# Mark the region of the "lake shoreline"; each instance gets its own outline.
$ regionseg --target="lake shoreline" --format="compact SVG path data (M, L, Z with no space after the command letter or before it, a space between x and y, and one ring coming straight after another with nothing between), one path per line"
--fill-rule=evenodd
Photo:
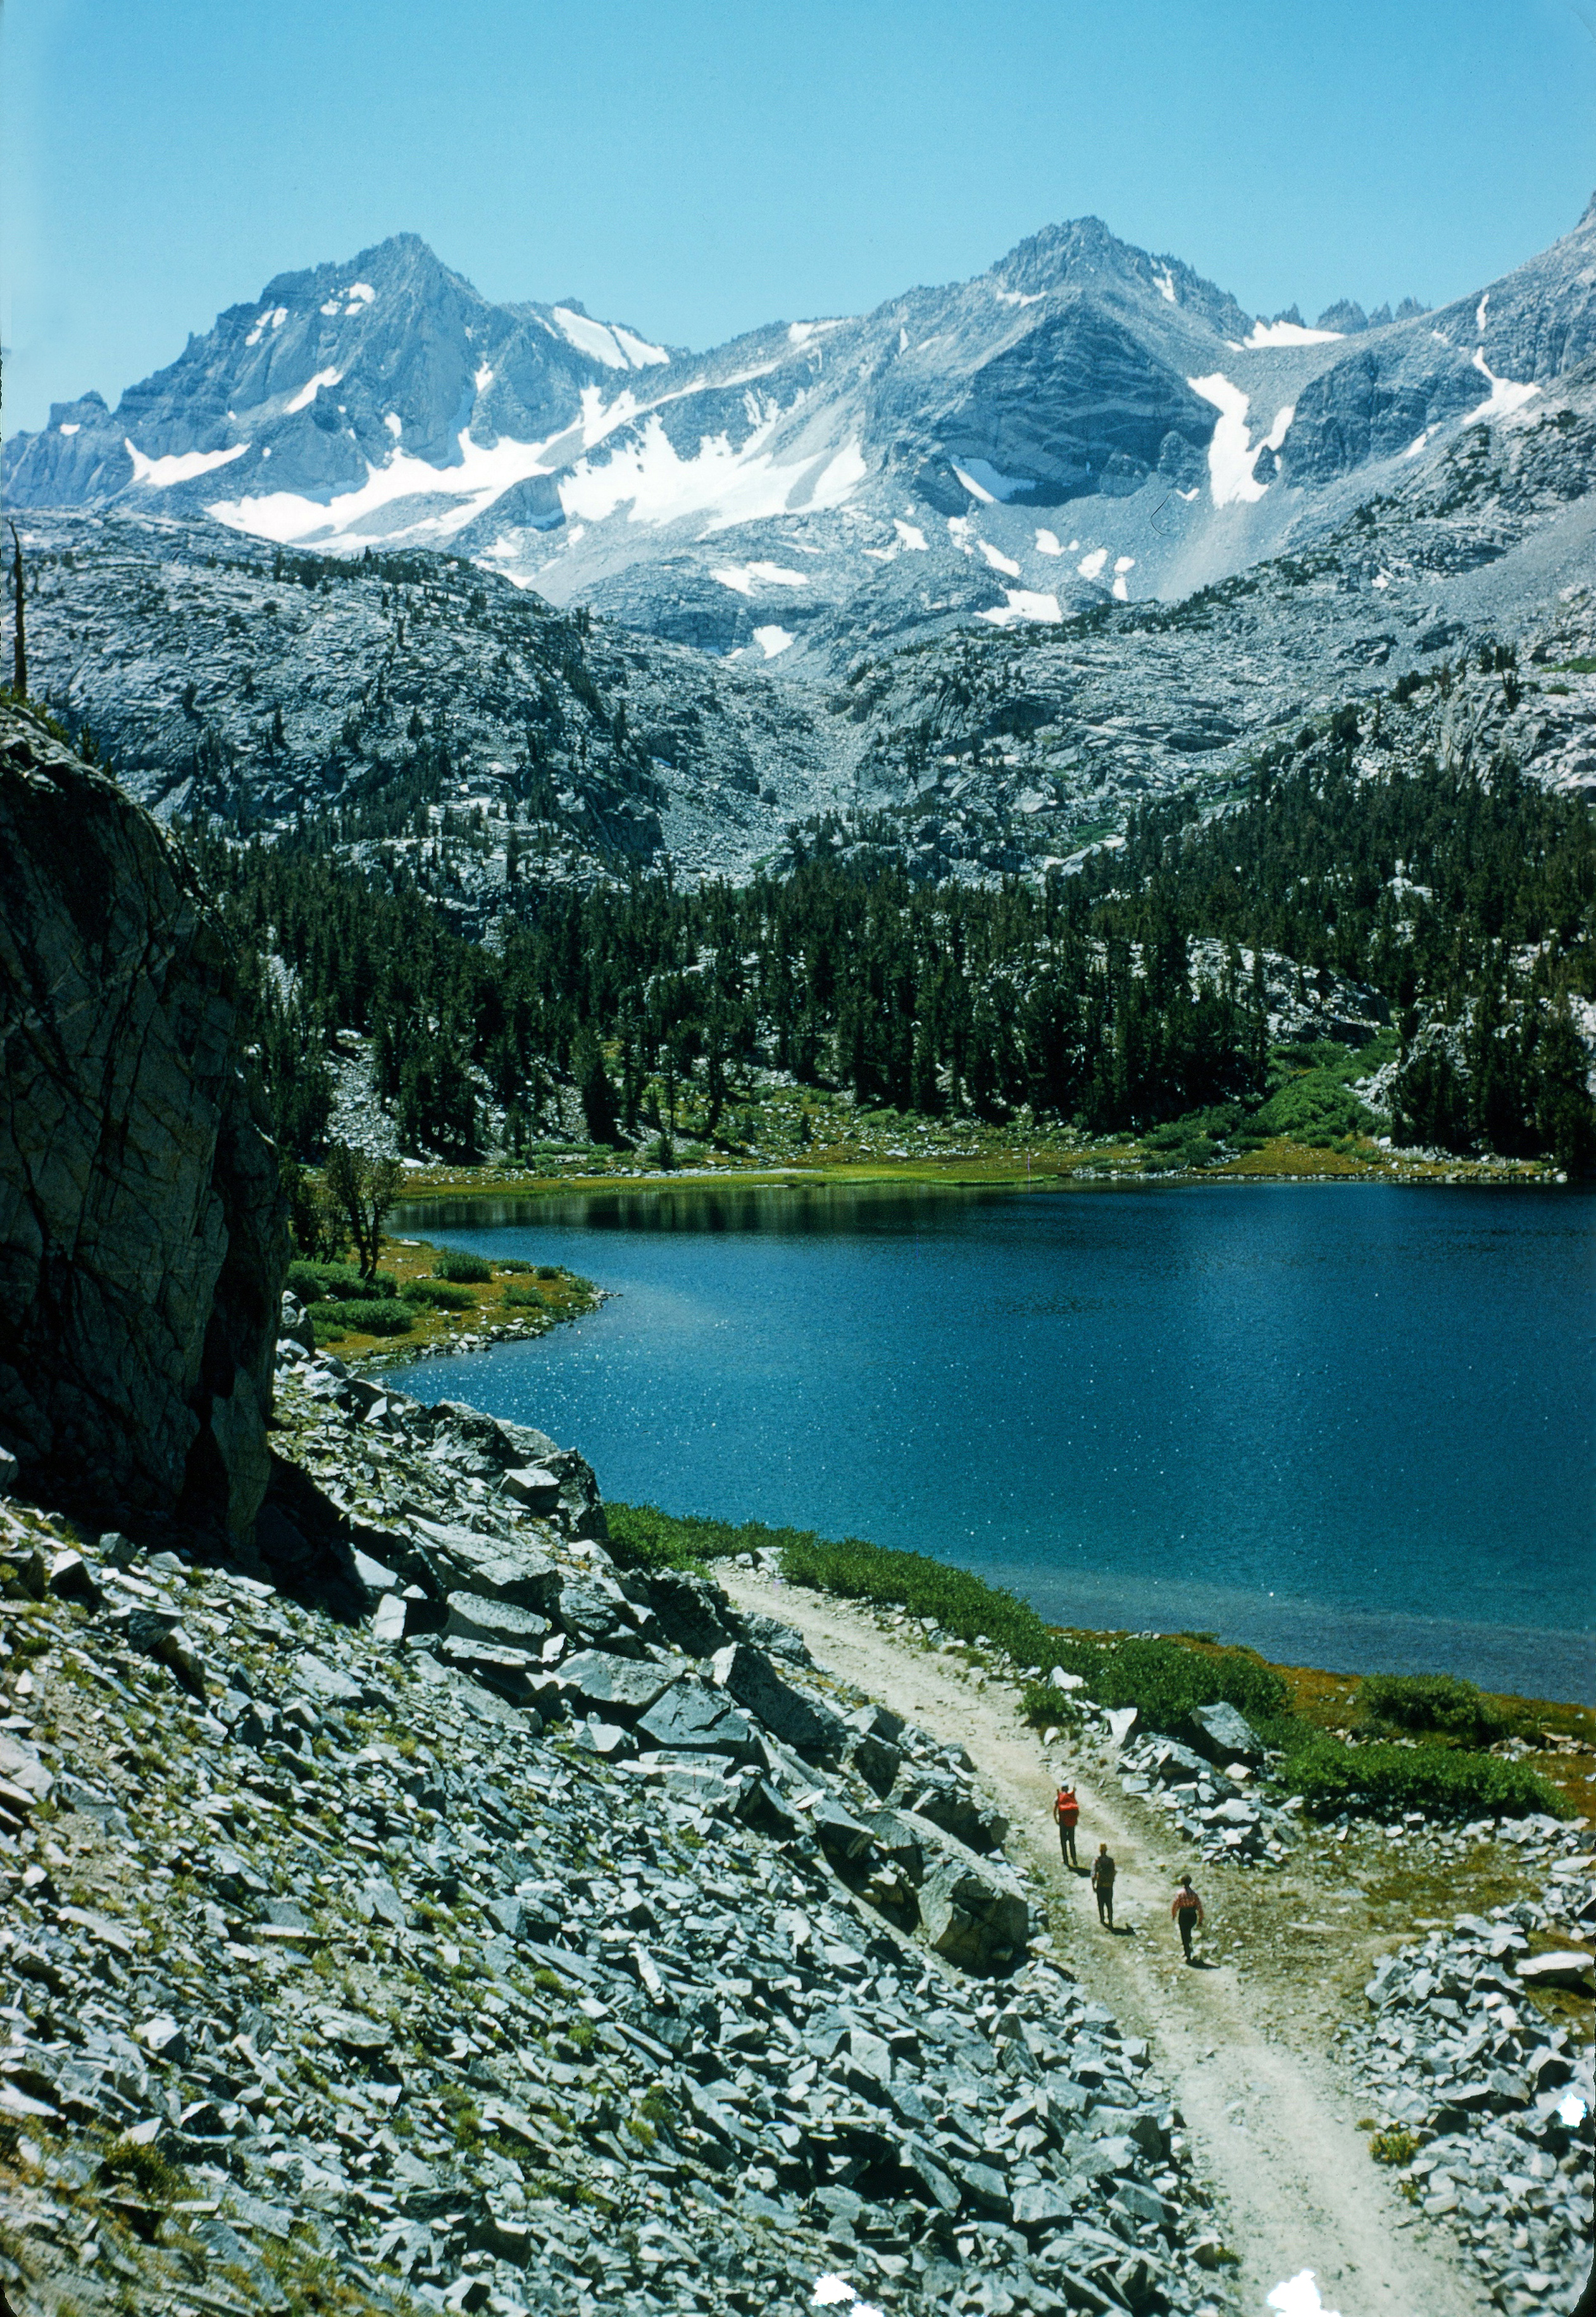
M1539 1163L1411 1156L1354 1158L1299 1145L1280 1145L1208 1168L1149 1167L1108 1151L1064 1154L1053 1150L985 1158L832 1159L758 1166L734 1161L690 1168L605 1168L560 1175L494 1167L420 1168L407 1176L396 1214L424 1203L453 1203L485 1197L534 1203L572 1193L623 1196L741 1185L748 1188L882 1187L1029 1192L1288 1182L1575 1190L1559 1172Z

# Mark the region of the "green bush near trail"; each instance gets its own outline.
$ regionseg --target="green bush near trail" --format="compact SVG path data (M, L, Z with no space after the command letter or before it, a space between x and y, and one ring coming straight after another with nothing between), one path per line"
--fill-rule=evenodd
M1378 1726L1437 1733L1473 1745L1488 1747L1507 1737L1521 1725L1524 1716L1515 1709L1483 1694L1473 1683L1452 1676L1405 1676L1377 1675L1361 1679L1355 1701L1364 1720Z
M398 1282L394 1275L380 1273L364 1279L354 1267L346 1265L297 1259L290 1264L283 1284L304 1302L312 1305L325 1301L360 1302L384 1300L396 1296Z
M406 1302L397 1299L372 1300L324 1301L309 1308L317 1346L353 1332L378 1337L397 1337L411 1331L414 1311Z
M1193 1707L1225 1700L1267 1731L1287 1710L1287 1690L1280 1677L1248 1651L1200 1651L1178 1641L1069 1635L1053 1631L1030 1604L965 1570L946 1566L920 1554L881 1548L854 1539L834 1543L806 1536L783 1551L783 1574L790 1581L908 1610L967 1643L984 1638L1046 1676L1054 1667L1083 1676L1088 1697L1108 1707L1134 1704L1148 1727L1175 1735ZM1024 1702L1028 1715L1057 1719L1061 1695L1044 1682L1030 1685Z
M1197 1707L1224 1702L1233 1704L1269 1742L1279 1743L1288 1716L1288 1693L1282 1677L1252 1653L1243 1650L1201 1651L1174 1640L1049 1640L1043 1660L1083 1677L1087 1696L1110 1708L1135 1704L1142 1725L1167 1735L1181 1737L1190 1713ZM1057 1719L1060 1693L1044 1683L1030 1685L1025 1695L1025 1712L1032 1720Z
M1317 1732L1289 1749L1284 1776L1316 1816L1342 1812L1386 1816L1414 1809L1433 1815L1465 1818L1541 1812L1562 1819L1572 1814L1569 1802L1543 1775L1523 1764L1433 1742L1414 1747L1375 1741L1352 1748Z
M474 1299L463 1290L437 1280L414 1279L405 1284L400 1292L401 1299L412 1304L424 1304L434 1309L458 1312L474 1308Z
M488 1284L492 1277L493 1266L486 1258L461 1250L449 1250L440 1255L434 1266L434 1276L445 1281L476 1284Z
M654 1506L631 1506L610 1500L606 1509L611 1544L637 1567L702 1572L712 1561L811 1541L807 1533L752 1522L739 1525L697 1516L673 1516Z

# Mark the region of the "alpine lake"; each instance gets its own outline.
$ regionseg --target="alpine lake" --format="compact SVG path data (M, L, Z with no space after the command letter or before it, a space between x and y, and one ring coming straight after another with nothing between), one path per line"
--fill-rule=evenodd
M602 1309L543 1337L392 1371L406 1391L464 1400L581 1449L609 1498L914 1549L1009 1586L1061 1624L1143 1632L1208 1631L1283 1661L1350 1671L1449 1671L1522 1695L1596 1704L1596 1194L1580 1191L1289 1183L1109 1186L1016 1194L889 1185L742 1185L722 1181L612 1193L414 1202L389 1226L445 1246L567 1266L608 1292Z

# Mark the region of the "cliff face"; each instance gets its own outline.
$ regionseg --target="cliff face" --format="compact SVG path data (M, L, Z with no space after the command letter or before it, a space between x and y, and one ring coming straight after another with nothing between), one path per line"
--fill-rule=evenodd
M286 1237L274 1150L253 1109L241 1064L230 950L168 841L147 814L24 713L0 708L0 1442L19 1458L23 1487L111 1518L167 1514L244 1533L252 1524L268 1478L266 1421Z

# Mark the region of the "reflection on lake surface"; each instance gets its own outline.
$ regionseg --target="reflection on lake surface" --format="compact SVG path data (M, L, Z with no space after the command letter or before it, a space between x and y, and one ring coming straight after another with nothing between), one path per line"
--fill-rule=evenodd
M615 1293L602 1311L531 1345L508 1345L404 1373L406 1387L537 1425L592 1459L606 1495L917 1548L1009 1583L1061 1621L1143 1629L1211 1628L1287 1659L1360 1668L1446 1668L1529 1694L1596 1699L1592 1332L1596 1201L1587 1194L1306 1183L986 1194L835 1185L743 1186L408 1207L396 1229L570 1266Z

